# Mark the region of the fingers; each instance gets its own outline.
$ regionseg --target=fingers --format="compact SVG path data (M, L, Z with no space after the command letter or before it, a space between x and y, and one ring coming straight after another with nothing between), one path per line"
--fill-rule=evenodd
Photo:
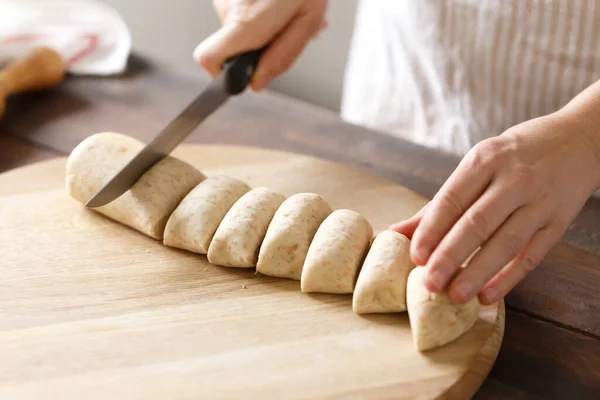
M441 241L427 262L426 286L432 291L437 292L443 290L469 255L486 242L516 209L522 205L519 193L511 190L506 190L507 184L496 180L482 195L458 220ZM522 236L516 236L517 228L514 224L523 224L521 219L518 215L516 221L510 228L509 233L503 233L504 237L510 233L511 238L501 240L511 240L510 246L517 247L511 258L517 254L521 247L525 245L526 240L522 243L513 243ZM458 291L464 292L466 296L472 296L473 286L471 280L461 280ZM487 243L477 256L471 263L486 253Z
M264 89L274 78L288 70L300 55L309 41L313 40L321 31L327 27L327 22L323 19L325 9L323 4L323 9L315 8L312 12L300 13L277 31L274 26L263 23L240 21L225 22L223 27L199 44L193 52L193 57L213 78L218 75L225 60L238 54L260 48L269 43L269 46L262 56L250 85L256 91Z
M249 25L235 23L225 25L197 46L193 54L194 58L213 78L218 75L221 70L222 64L229 58L240 53L257 49L265 45L270 38L266 35L255 29L249 34L248 30Z
M467 267L461 270L453 280L448 289L448 293L452 301L457 304L465 303L482 290L485 284L513 259L519 255L538 229L546 225L550 219L541 212L540 207L531 205L517 209L493 235L473 258Z
M408 219L403 221L398 222L389 226L388 229L396 231L406 236L409 240L412 239L415 230L419 224L426 210L428 203L420 209L415 215Z
M535 233L526 247L521 251L519 255L498 272L485 286L483 291L479 295L480 302L485 305L493 304L501 299L509 293L518 283L541 263L545 255L549 250L560 238L564 232L551 226L546 226Z
M445 183L431 202L427 212L414 233L411 245L411 254L416 265L425 265L438 244L454 224L471 205L484 191L492 179L492 169L487 165L481 162L476 149L470 152L461 162L455 171Z
M253 90L259 91L265 88L274 78L288 70L300 55L308 43L320 29L322 21L308 14L296 18L269 46L261 58L258 65L257 70L250 84Z

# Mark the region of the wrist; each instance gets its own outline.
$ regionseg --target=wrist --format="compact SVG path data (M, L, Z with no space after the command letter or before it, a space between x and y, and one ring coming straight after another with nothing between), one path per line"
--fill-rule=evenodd
M571 107L567 106L556 113L556 117L565 122L568 126L568 130L581 145L581 157L586 160L586 164L590 167L585 173L590 174L592 187L591 188L592 193L600 189L600 112L593 109L586 110L578 107Z
M594 185L593 191L600 189L600 80L599 80L584 90L556 113L571 124L569 129L579 140L588 151L581 155L591 158L590 169L589 173L593 175L594 181Z

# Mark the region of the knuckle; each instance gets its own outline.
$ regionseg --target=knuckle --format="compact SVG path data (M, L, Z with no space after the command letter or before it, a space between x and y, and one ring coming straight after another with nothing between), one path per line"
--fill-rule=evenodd
M483 169L487 162L485 159L484 154L481 149L481 145L477 143L468 154L467 159L468 165L470 169L477 170Z
M226 25L226 29L236 33L231 35L232 40L238 40L243 37L242 41L248 50L255 49L264 45L270 41L273 37L272 33L263 25L259 21L242 19L231 19Z
M508 231L503 234L502 242L503 247L510 256L511 259L518 254L521 250L523 246L523 241L520 235L513 231Z
M460 215L464 212L464 208L462 207L461 203L458 199L460 198L451 188L441 193L440 199L440 203L444 205L453 210L456 215Z
M472 209L465 214L467 223L470 229L479 241L483 242L487 239L489 226L489 222L484 212L476 209Z
M437 265L437 268L435 270L443 272L447 276L453 276L455 272L460 266L460 261L457 261L456 255L451 252L447 251L442 254L436 259L432 259L432 265Z
M503 146L500 140L496 137L493 138L485 139L475 145L473 149L471 160L471 167L476 168L484 168L494 163L497 158L501 155Z
M525 274L525 275L533 271L537 266L540 262L539 258L535 255L528 251L529 252L525 252L522 258L521 262L521 266Z

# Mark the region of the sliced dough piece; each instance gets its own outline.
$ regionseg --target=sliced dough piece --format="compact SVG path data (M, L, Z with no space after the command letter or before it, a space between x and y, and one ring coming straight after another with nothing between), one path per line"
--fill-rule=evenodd
M94 210L114 220L156 239L162 240L164 229L170 215L187 193L206 177L193 166L171 156L167 156L153 166L125 193L110 203ZM143 143L131 137L118 133L104 132L90 136L80 143L71 153L67 161L66 174L66 188L69 195L84 204L111 178L135 156L143 147Z
M234 267L243 267L250 268L256 266L259 250L269 225L276 211L285 199L284 195L273 191L265 187L260 187L251 190L241 197L230 209L219 226L209 246L207 257L209 262L216 265Z
M201 254L206 254L212 239L219 225L229 210L240 197L252 189L244 182L233 178L219 175L207 178L195 187L183 200L171 215L166 225L163 243L168 246L179 248Z
M339 209L330 214L323 222L316 233L307 254L301 277L301 292L316 292L340 294L352 293L360 267L373 235L373 230L369 222L361 215L356 212L345 209Z
M260 250L257 265L257 271L265 275L282 278L300 280L303 266L310 244L318 228L326 217L332 212L331 206L320 196L312 193L298 193L285 200L276 212L269 226Z
M375 238L366 257L360 272L353 297L353 311L359 314L374 313L389 313L406 311L406 286L409 273L415 266L410 257L410 240L405 236L395 231L386 230L379 233Z
M477 295L468 302L462 305L452 303L446 292L436 293L430 293L423 283L426 267L419 266L412 270L408 277L407 288L407 306L414 346L421 352L445 345L457 339L472 328L479 316L480 304Z

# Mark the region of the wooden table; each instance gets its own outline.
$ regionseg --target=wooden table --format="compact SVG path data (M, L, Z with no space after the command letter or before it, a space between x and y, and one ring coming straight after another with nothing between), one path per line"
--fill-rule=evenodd
M532 398L555 399L600 399L600 201L590 199L561 242L551 250L541 265L506 297L506 324L504 341L495 366L477 395L477 399L503 398L510 399ZM85 136L102 131L122 132L147 141L188 103L206 83L201 76L189 76L133 55L127 74L121 77L97 78L70 77L57 89L10 99L6 115L0 122L0 172L30 163L69 153ZM337 114L273 93L256 94L249 91L243 96L233 99L196 130L187 143L216 143L252 145L304 153L351 165L393 180L429 198L433 196L458 163L458 159L373 131L341 122Z

